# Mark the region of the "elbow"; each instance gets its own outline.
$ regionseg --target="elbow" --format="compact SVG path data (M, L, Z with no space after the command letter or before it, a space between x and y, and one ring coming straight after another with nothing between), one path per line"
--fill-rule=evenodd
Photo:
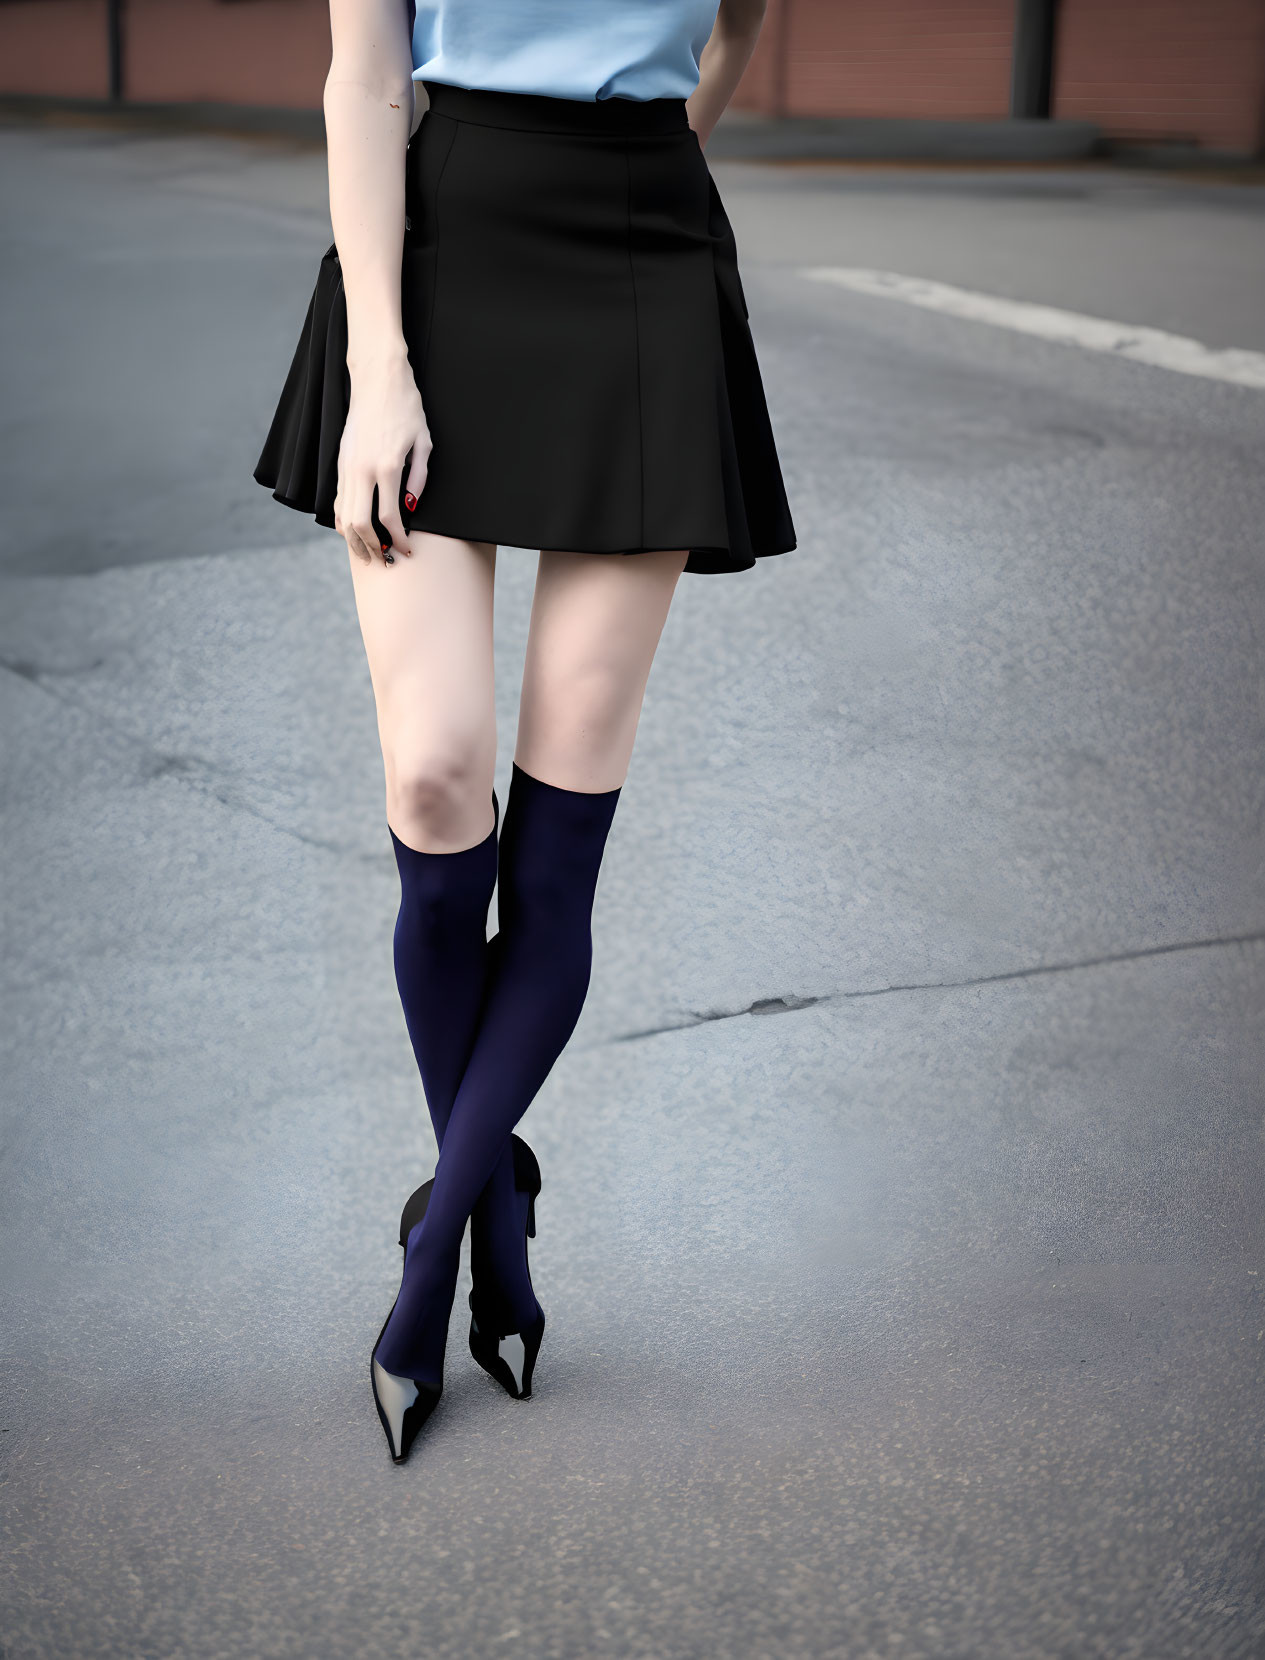
M767 9L767 0L721 0L717 16L717 27L727 39L753 41L759 35Z
M413 84L410 76L399 71L379 72L361 65L346 65L334 60L324 83L323 105L327 114L332 107L342 107L349 96L359 102L365 101L397 108L412 108Z

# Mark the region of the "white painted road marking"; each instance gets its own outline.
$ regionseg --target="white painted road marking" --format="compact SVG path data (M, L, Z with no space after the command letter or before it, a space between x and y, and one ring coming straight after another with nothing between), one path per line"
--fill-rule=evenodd
M939 282L886 271L851 267L806 268L799 274L812 280L830 283L867 295L896 300L956 317L1007 328L1055 342L1122 357L1173 371L1265 390L1265 353L1239 348L1215 349L1189 338L1148 327L1125 324L1039 304L1008 299Z

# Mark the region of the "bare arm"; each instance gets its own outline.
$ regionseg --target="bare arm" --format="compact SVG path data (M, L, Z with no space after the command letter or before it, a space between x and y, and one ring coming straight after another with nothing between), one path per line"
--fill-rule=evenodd
M704 146L732 96L754 51L766 9L766 0L721 0L715 26L700 59L700 76L698 86L687 101L688 119L698 137L700 146Z
M404 220L404 161L414 110L405 0L330 0L332 59L324 94L331 218L346 294L351 402L339 454L335 523L352 553L366 561L383 554L370 520L374 487L379 491L378 515L396 552L409 553L397 499L406 455L414 453L407 488L415 499L423 484L431 441L401 327L401 267Z

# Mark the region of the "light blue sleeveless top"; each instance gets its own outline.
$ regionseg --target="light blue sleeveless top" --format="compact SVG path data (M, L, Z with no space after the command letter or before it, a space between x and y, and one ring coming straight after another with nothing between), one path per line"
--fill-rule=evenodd
M638 100L688 97L697 85L699 56L713 28L720 0L416 0L412 36L413 77L469 88L531 93L589 101L620 97Z

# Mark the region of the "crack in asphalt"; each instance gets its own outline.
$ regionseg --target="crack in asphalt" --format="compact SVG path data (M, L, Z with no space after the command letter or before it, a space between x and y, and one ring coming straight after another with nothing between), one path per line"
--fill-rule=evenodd
M282 835L316 849L372 863L380 863L384 855L369 854L353 846L313 836L277 820L232 791L212 782L217 777L226 777L225 769L203 757L184 755L161 750L108 716L47 684L52 672L25 661L0 658L0 668L31 684L51 700L82 715L126 745L139 757L141 783L170 779L205 798L212 799L231 811L240 811Z
M1069 972L1183 952L1265 942L1265 930L1167 943L1055 963L1042 964L955 980L898 983L882 986L845 990L804 997L786 996L760 999L739 1009L690 1011L687 1019L616 1035L600 1041L595 1047L638 1040L748 1015L765 1015L795 1011L818 1005L913 992L960 989Z
M1165 943L1054 963L1041 964L954 980L897 983L804 996L788 994L763 998L737 1009L688 1011L685 1019L612 1036L586 1048L635 1041L726 1020L795 1012L814 1006L904 993L961 989L1058 974L1189 951L1265 942L1265 929L1239 934ZM224 770L206 759L163 752L97 711L47 685L46 671L27 661L0 658L0 668L34 685L49 698L90 718L140 755L144 782L168 777L231 810L243 812L282 835L316 849L375 863L381 856L304 833L273 818L235 794L216 786L210 781Z

